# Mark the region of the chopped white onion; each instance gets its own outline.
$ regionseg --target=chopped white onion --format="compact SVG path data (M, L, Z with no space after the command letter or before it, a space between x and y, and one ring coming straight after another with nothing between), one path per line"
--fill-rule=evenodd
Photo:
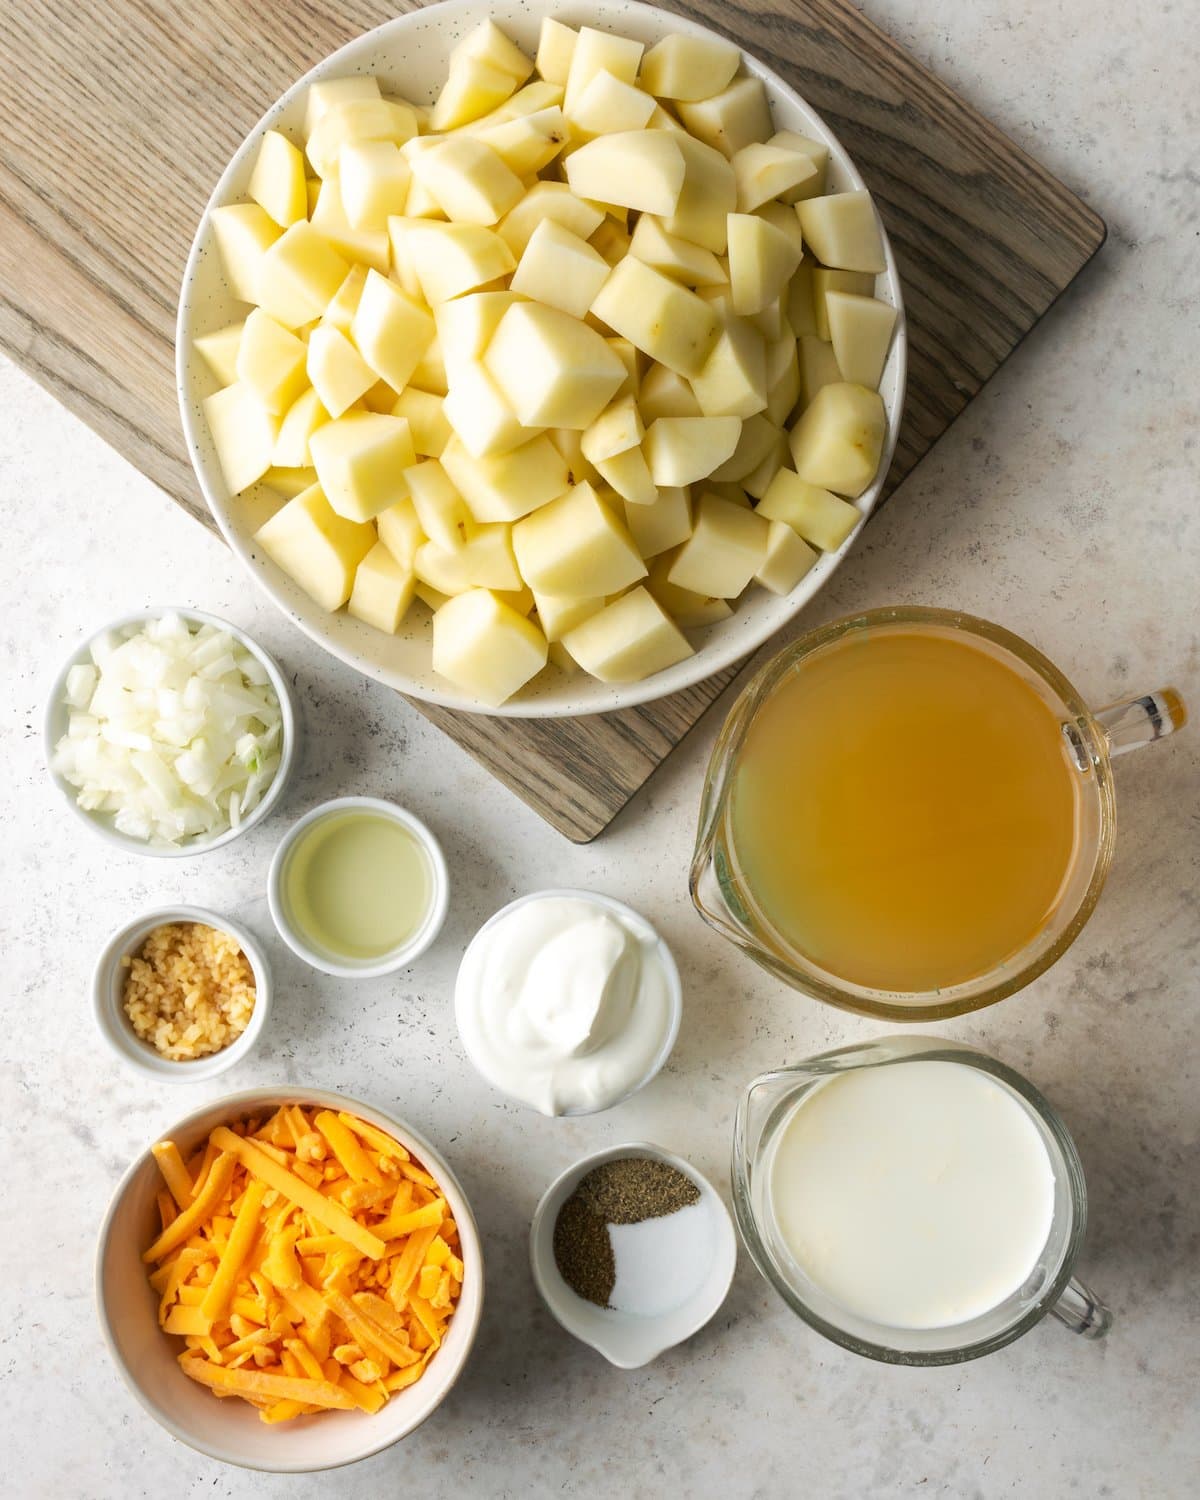
M91 646L92 663L74 665L66 675L63 700L68 710L67 729L54 750L54 770L76 789L80 808L112 816L113 827L126 836L158 845L177 845L189 838L205 842L243 823L261 800L279 769L282 731L281 707L262 663L227 632L206 624L193 628L179 614L172 613L95 638Z

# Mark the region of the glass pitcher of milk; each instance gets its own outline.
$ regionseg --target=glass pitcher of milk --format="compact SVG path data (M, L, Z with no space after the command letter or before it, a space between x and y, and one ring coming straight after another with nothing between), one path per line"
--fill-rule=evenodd
M837 1049L753 1080L739 1103L735 1125L733 1184L737 1223L756 1266L795 1312L824 1336L862 1355L895 1364L942 1365L979 1357L1016 1339L1049 1313L1088 1338L1101 1338L1112 1323L1108 1308L1071 1273L1086 1230L1086 1188L1078 1154L1061 1118L1030 1083L1007 1066L962 1044L911 1035Z

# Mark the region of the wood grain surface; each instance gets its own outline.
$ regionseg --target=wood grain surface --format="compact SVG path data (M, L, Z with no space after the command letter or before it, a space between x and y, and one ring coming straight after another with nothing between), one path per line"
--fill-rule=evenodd
M353 36L415 5L412 0L117 0L105 6L62 5L59 0L26 0L0 8L0 347L203 524L213 526L186 457L175 401L173 339L178 289L193 231L213 185L236 146L267 105L309 67ZM885 500L1103 243L1105 225L1087 206L844 0L707 1L665 6L714 27L771 63L826 119L852 155L882 209L903 280L910 339L908 401ZM489 719L415 705L569 838L586 842L610 822L737 673L729 670L684 693L626 712L565 721Z

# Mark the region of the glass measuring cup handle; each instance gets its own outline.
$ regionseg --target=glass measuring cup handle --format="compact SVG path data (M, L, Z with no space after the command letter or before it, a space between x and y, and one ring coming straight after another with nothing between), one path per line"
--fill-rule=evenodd
M1186 706L1179 692L1171 686L1150 693L1121 700L1094 712L1094 716L1106 735L1110 757L1115 757L1159 740L1184 727L1188 718Z
M1092 1340L1102 1339L1111 1327L1113 1319L1110 1309L1079 1279L1071 1277L1058 1300L1049 1311L1072 1331Z

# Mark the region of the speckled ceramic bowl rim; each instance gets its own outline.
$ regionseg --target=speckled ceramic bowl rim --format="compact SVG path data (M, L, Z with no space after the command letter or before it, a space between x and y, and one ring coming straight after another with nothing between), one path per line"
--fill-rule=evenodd
M197 310L191 292L200 260L210 242L209 213L228 199L233 181L264 133L311 81L350 68L368 40L380 43L437 22L449 27L492 16L492 9L478 0L442 0L439 5L401 15L356 38L314 66L275 101L246 136L220 178L206 206L190 250L182 283L176 330L176 386L187 449L202 492L222 534L255 583L292 622L319 645L350 666L410 696L459 711L514 718L568 717L615 711L656 700L692 686L744 659L780 632L822 588L851 549L880 498L895 451L903 413L907 375L907 330L899 273L886 230L881 222L887 299L898 311L889 368L894 364L894 395L887 405L887 432L876 479L855 502L862 518L836 552L823 553L804 580L784 599L769 595L742 609L700 641L693 657L637 683L603 684L588 678L585 691L568 681L552 695L521 697L495 707L463 694L449 683L423 681L371 659L330 629L313 605L289 598L289 589L264 566L232 520L233 498L227 495L215 463L208 460L197 437L202 419L189 397L189 376ZM720 36L689 17L670 14L636 0L582 0L564 7L547 0L530 0L522 7L532 19L548 15L565 22L619 30L621 14L639 16L649 25L694 35ZM741 47L744 65L806 117L806 127L827 145L848 191L866 188L852 158L822 116L771 67Z
M157 604L124 614L91 631L76 647L57 672L47 697L43 721L44 756L48 774L72 813L101 839L116 847L146 857L175 859L201 855L229 844L266 819L281 798L293 772L296 759L297 716L290 684L273 658L245 631L222 618L188 607ZM209 840L183 844L177 847L157 847L125 835L78 805L75 789L53 769L53 753L58 740L65 731L68 711L64 701L66 678L73 666L90 662L90 647L99 636L173 613L193 624L209 625L227 633L256 658L267 673L278 700L281 714L280 764L260 803L236 826Z
M277 932L293 953L311 967L334 977L358 979L385 976L408 966L434 943L443 927L449 906L450 884L448 866L439 840L421 819L397 803L375 797L350 795L323 802L295 822L280 841L270 864L267 881L268 904ZM355 810L373 811L396 822L415 836L429 858L433 881L433 896L425 921L410 940L379 959L347 964L310 945L288 917L282 882L285 861L299 838L313 825L339 813Z
M648 929L654 936L667 980L670 1012L666 1031L652 1061L642 1076L629 1089L610 1101L596 1107L565 1110L559 1118L576 1118L604 1112L630 1099L656 1077L667 1061L677 1040L682 1018L682 983L675 957L666 941L649 920L629 905L608 895L576 888L548 888L528 893L508 903L490 916L475 933L463 954L456 977L454 998L456 1026L458 1014L458 977L473 947L490 929L513 911L527 904L549 898L568 898L590 902ZM539 1114L528 1101L510 1093L491 1077L467 1044L462 1028L458 1026L458 1035L469 1060L480 1076L491 1087L525 1108Z

